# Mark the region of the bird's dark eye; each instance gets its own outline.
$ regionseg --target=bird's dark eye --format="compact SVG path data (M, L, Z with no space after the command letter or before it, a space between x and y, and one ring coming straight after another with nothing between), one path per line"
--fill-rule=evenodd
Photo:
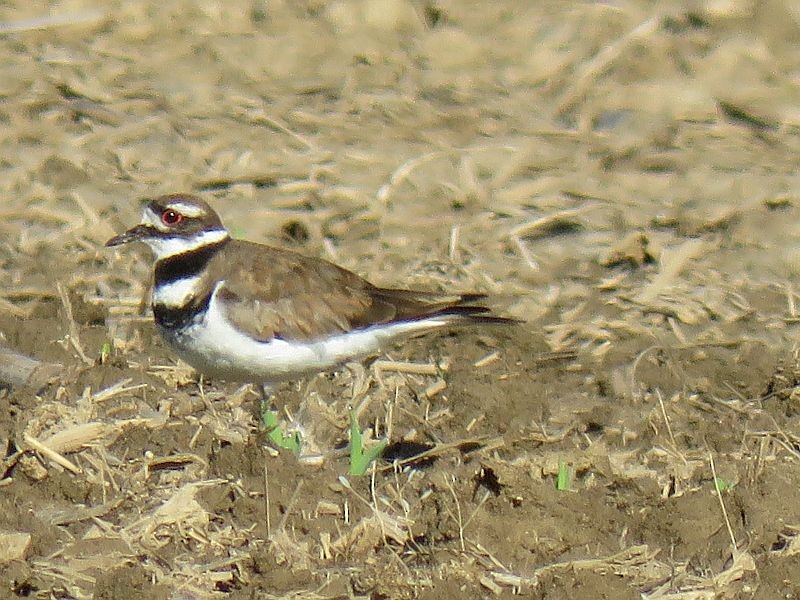
M164 224L171 227L176 225L183 220L183 215L175 210L169 209L162 212L161 219Z

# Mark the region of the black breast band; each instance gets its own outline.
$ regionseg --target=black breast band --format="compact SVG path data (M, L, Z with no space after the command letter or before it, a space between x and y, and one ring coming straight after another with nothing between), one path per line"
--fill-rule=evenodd
M175 308L162 304L154 304L152 308L156 323L161 327L170 330L180 330L192 324L201 312L205 311L208 307L213 292L206 295L202 298L193 298L187 305Z

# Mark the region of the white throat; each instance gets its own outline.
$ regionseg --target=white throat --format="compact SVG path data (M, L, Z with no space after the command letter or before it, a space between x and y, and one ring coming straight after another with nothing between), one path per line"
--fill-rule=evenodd
M156 260L160 260L195 250L204 246L215 244L223 241L229 238L228 232L224 229L213 229L199 232L187 238L183 237L151 238L142 240L149 245L155 256Z

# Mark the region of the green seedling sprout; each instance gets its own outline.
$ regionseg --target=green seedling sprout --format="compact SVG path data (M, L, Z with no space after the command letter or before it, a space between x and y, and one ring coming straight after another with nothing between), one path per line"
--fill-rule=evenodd
M110 356L112 352L112 346L110 342L107 341L102 344L100 352L100 363L105 364Z
M571 482L570 470L568 466L564 461L560 459L556 483L556 489L559 491L569 491Z
M714 482L716 491L721 494L721 493L729 491L734 488L735 484L728 481L720 477L715 477Z
M349 412L350 418L350 466L349 473L354 476L360 476L364 475L372 462L378 458L385 448L387 444L387 440L381 440L367 448L364 447L363 436L358 424L354 411L351 408Z
M267 432L269 439L279 448L290 450L296 455L300 454L302 447L302 437L299 431L295 431L289 434L284 433L280 426L279 413L266 406L262 406L261 416L262 422Z

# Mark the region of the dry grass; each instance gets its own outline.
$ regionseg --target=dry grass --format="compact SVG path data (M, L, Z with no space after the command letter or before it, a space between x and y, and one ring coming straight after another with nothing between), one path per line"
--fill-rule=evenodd
M681 3L588 3L487 3L372 1L113 3L101 10L80 0L66 4L6 3L0 12L0 129L0 189L5 200L0 209L0 342L54 366L48 386L0 391L0 441L6 449L0 481L0 567L5 594L70 598L279 598L499 596L678 599L784 596L797 591L800 510L785 498L800 482L796 284L800 239L796 206L797 50L790 44L800 25L793 3L716 2L686 13ZM250 389L197 380L154 336L147 310L149 259L144 253L106 251L102 242L138 218L138 198L179 190L196 191L211 199L236 234L335 260L381 284L489 292L527 324L512 331L485 330L408 342L370 365L284 387L280 397L309 444L303 461L270 450L258 428ZM378 464L370 477L348 480L340 447L347 434L349 404L373 437L387 435L394 444L395 464ZM553 481L564 463L572 474L570 491L556 492Z

